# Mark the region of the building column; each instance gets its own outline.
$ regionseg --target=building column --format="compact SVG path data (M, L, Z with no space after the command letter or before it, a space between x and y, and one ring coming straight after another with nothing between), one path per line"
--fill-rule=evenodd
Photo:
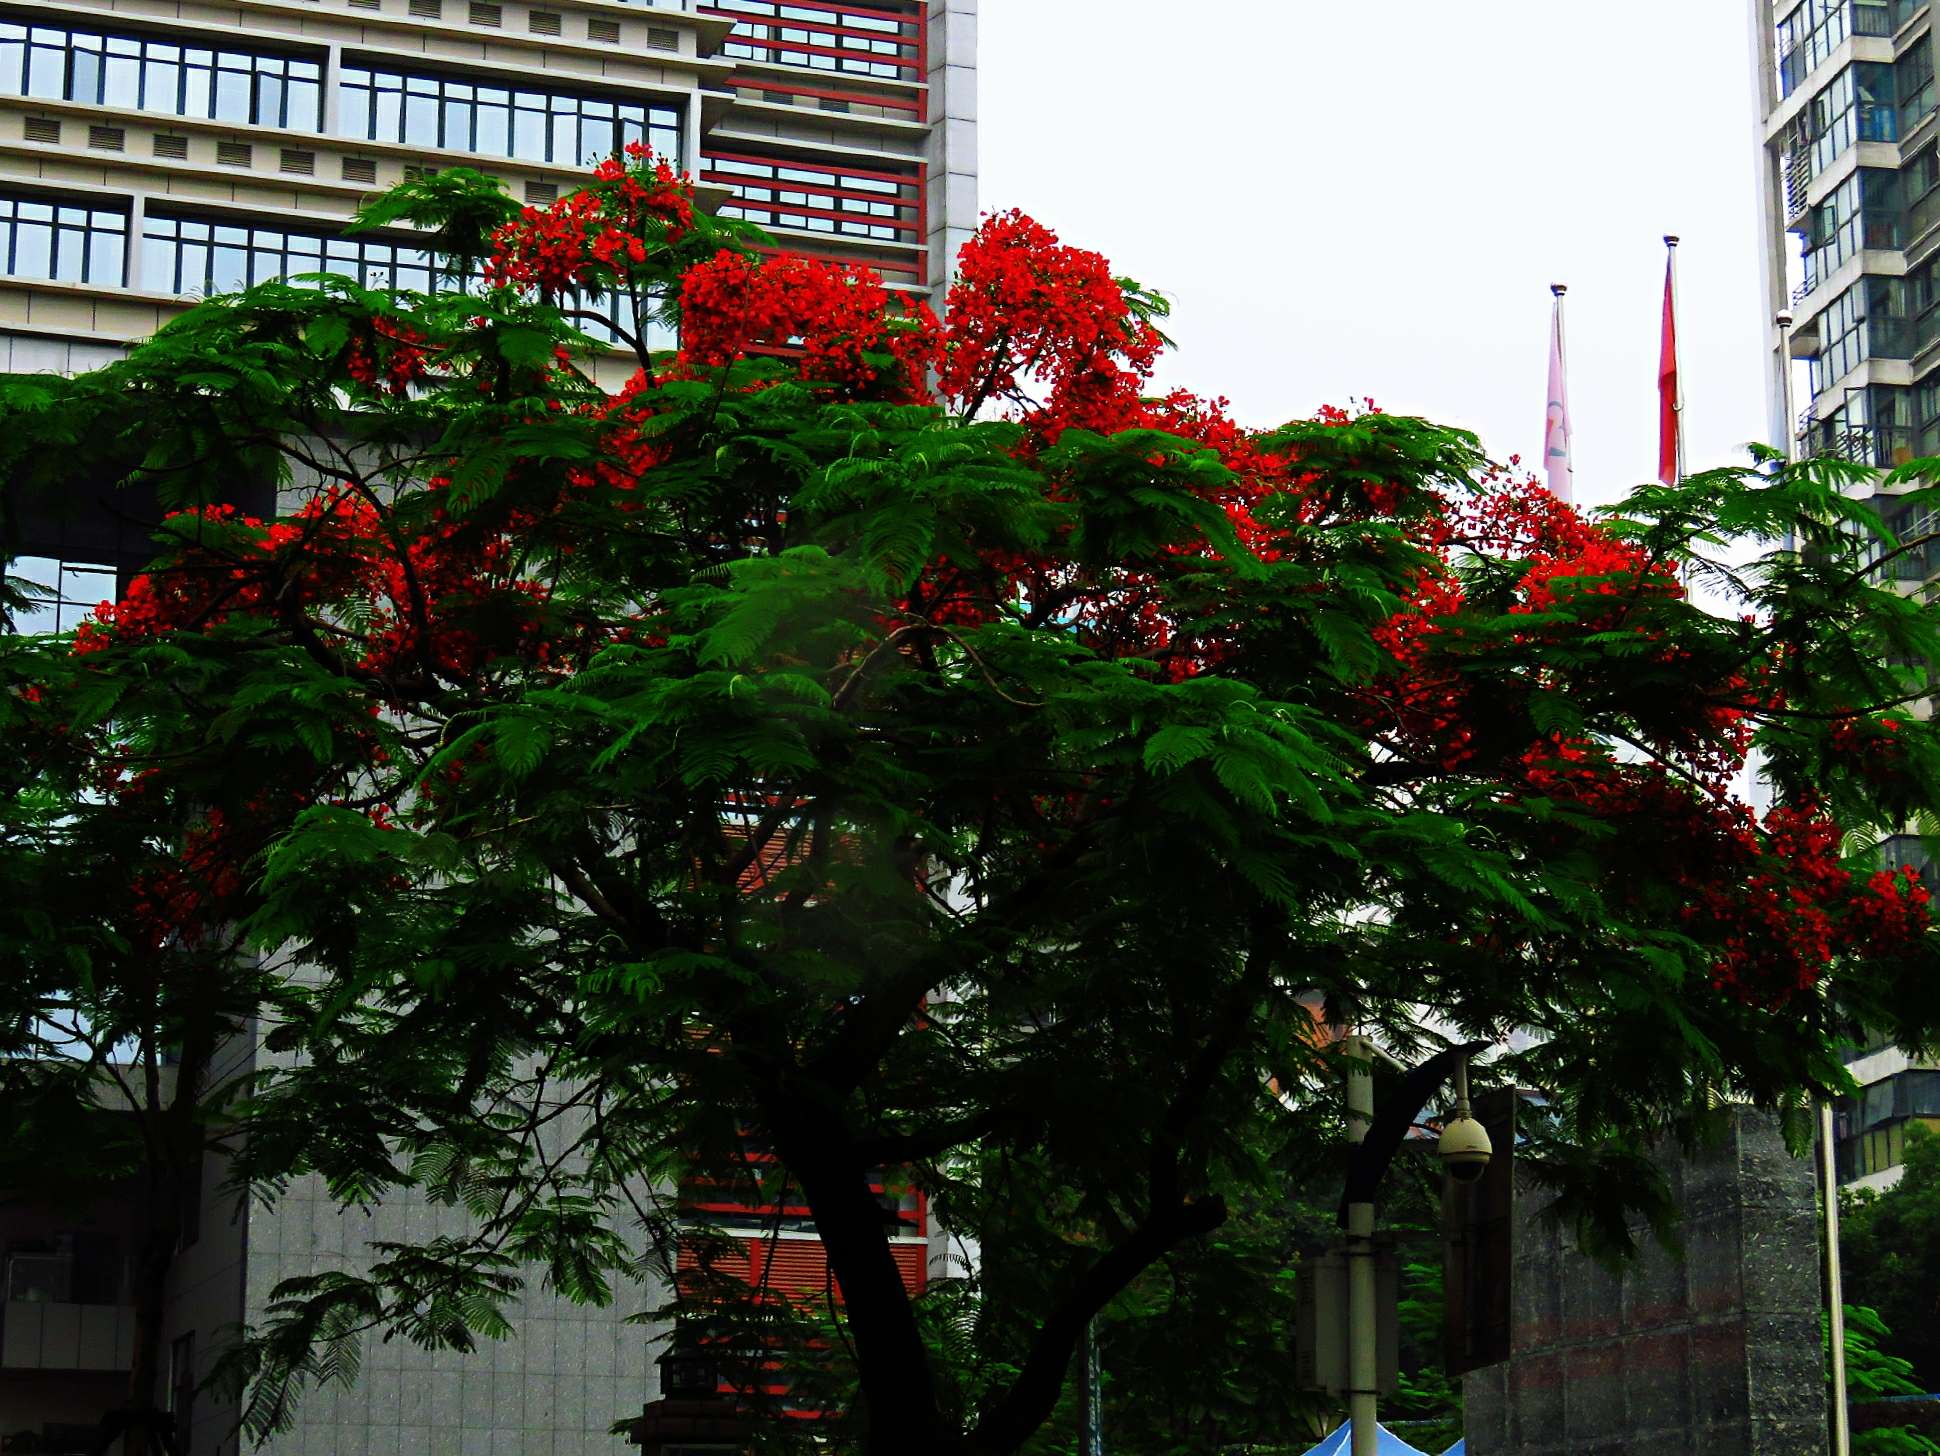
M930 135L926 155L926 226L928 251L928 277L939 312L953 271L957 253L975 229L979 218L977 187L977 0L930 0L927 38Z

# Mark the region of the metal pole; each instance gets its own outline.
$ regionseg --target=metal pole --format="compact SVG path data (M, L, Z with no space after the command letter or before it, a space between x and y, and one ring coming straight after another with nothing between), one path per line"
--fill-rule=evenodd
M1558 391L1558 398L1549 402L1551 410L1561 408L1564 435L1563 444L1565 452L1563 467L1565 490L1560 497L1568 504L1574 504L1573 425L1569 415L1567 396L1567 359L1564 302L1568 285L1553 282L1550 286L1554 302L1555 338ZM1548 443L1546 423L1545 468L1548 464Z
M1378 1361L1376 1317L1376 1278L1373 1243L1374 1204L1356 1202L1347 1206L1346 1250L1348 1289L1348 1392L1351 1427L1351 1456L1377 1456L1377 1405ZM1342 1046L1349 1059L1346 1108L1349 1141L1358 1144L1364 1140L1373 1122L1374 1108L1371 1043L1359 1035L1348 1037Z
M1096 1318L1087 1322L1084 1343L1083 1418L1082 1456L1104 1456L1102 1408L1102 1366Z
M1676 394L1673 407L1676 418L1676 470L1678 479L1681 483L1687 476L1685 441L1686 434L1684 414L1685 408L1683 344L1681 336L1676 340L1679 346L1677 359ZM1668 252L1672 315L1674 328L1679 318L1676 258L1680 238L1675 235L1665 235L1664 239Z
M1779 331L1779 371L1781 406L1784 425L1782 436L1778 444L1783 453L1784 462L1790 465L1796 458L1796 424L1791 337L1794 320L1792 314L1788 311L1777 314L1775 321Z
M1830 1101L1822 1101L1819 1110L1819 1145L1828 1292L1832 1419L1832 1456L1850 1456L1851 1440L1847 1394L1842 1269L1839 1242L1838 1184L1835 1155L1833 1107Z

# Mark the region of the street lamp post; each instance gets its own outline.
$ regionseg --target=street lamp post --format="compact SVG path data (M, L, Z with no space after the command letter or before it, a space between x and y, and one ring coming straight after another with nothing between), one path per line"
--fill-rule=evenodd
M1345 1244L1348 1304L1348 1394L1351 1429L1351 1456L1377 1456L1377 1420L1378 1350L1375 1255L1373 1243L1375 1209L1370 1188L1367 1201L1349 1201L1346 1206ZM1348 1059L1346 1099L1348 1139L1358 1147L1365 1143L1374 1118L1372 1043L1358 1035L1347 1038L1342 1048Z
M1351 1456L1377 1456L1380 1361L1374 1221L1376 1191L1390 1163L1435 1092L1452 1074L1457 1081L1454 1113L1446 1122L1436 1150L1450 1176L1466 1182L1479 1176L1492 1154L1487 1133L1470 1115L1467 1092L1467 1058L1486 1043L1448 1047L1417 1067L1405 1068L1399 1084L1377 1110L1373 1095L1373 1058L1378 1054L1393 1062L1364 1035L1350 1034L1340 1044L1346 1067L1346 1128L1352 1148L1338 1220L1344 1236L1347 1310L1344 1382L1348 1399Z
M1850 1456L1851 1441L1847 1375L1834 1112L1830 1099L1821 1099L1817 1112L1817 1148L1821 1188L1828 1317L1829 1370L1831 1390L1831 1456ZM1779 336L1779 372L1785 429L1780 445L1785 463L1797 459L1792 372L1792 334L1795 317L1788 311L1780 311L1773 320Z

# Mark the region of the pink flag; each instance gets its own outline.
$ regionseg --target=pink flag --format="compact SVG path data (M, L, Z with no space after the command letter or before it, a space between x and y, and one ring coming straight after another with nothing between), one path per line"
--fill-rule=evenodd
M1683 474L1682 400L1677 345L1675 267L1676 236L1668 236L1665 240L1669 252L1665 284L1658 379L1660 399L1660 480L1667 486L1676 486Z
M1549 491L1565 503L1573 503L1573 466L1571 456L1571 431L1567 399L1563 312L1564 285L1551 285L1555 299L1551 336L1544 452L1544 465Z

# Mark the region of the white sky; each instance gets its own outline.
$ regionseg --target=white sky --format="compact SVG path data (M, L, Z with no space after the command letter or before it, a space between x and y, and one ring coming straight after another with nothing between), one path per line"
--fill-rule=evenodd
M1237 0L981 0L979 67L981 207L1019 207L1173 298L1175 352L1159 382L1230 397L1241 420L1266 426L1353 398L1475 429L1493 456L1539 459L1552 281L1565 282L1578 503L1608 502L1656 472L1656 378L1666 233L1679 233L1680 339L1690 468L1743 461L1741 443L1765 433L1749 21L1743 0Z

